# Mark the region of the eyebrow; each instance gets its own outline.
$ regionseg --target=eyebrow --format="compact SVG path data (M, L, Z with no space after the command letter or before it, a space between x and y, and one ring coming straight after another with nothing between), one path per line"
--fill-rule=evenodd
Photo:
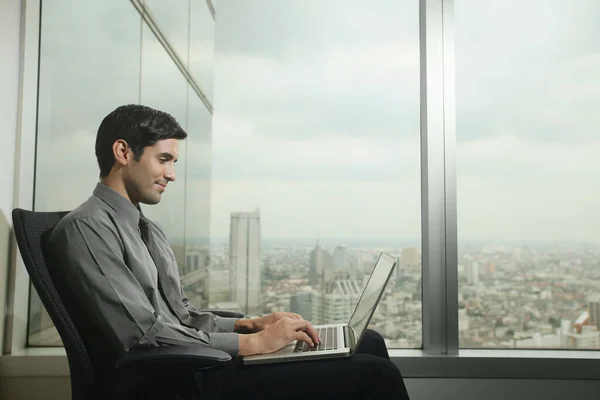
M171 154L166 152L165 152L158 154L159 159L160 158L163 157L167 159L168 160L173 160L174 158L175 157ZM174 163L177 163L178 160L176 159L175 158Z

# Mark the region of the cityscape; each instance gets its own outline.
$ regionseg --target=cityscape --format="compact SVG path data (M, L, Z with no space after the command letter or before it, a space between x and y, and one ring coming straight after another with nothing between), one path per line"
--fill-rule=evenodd
M232 212L229 241L213 242L210 249L209 307L236 310L254 316L280 311L297 312L314 324L348 322L368 277L380 252L385 251L397 257L399 261L370 325L384 336L389 348L420 348L422 344L421 309L421 256L419 247L390 246L378 248L344 244L323 244L317 239L311 245L300 239L297 244L263 240L260 236L260 214L258 210L250 213ZM459 335L461 348L600 349L600 244L535 243L459 244Z
M384 247L362 246L358 243L335 244L333 240L266 240L261 237L260 210L231 213L229 238L195 246L172 245L180 270L182 284L186 294L196 307L240 311L250 317L281 311L295 311L314 324L348 322L379 254L384 251L398 258L398 263L370 324L370 328L382 334L389 348L422 348L421 261L420 247L414 243L391 246L388 242ZM600 243L459 243L458 266L459 288L459 339L461 348L565 349L600 350ZM62 346L59 336L38 300L35 296L32 330L28 341L32 345Z

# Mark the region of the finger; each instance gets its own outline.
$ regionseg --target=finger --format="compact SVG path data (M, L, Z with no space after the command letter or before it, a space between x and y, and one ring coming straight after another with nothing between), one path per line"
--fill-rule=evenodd
M290 325L291 325L293 329L298 330L306 330L311 324L310 322L302 319L296 319L288 318L287 320Z
M306 332L311 339L312 340L316 343L320 343L320 338L317 332L310 322L309 321L301 320L291 320L291 322L290 322L292 326L295 330L300 330Z
M301 319L301 320L303 319L300 314L288 312L287 314L286 312L286 316L287 316L293 319Z
M305 342L311 347L314 347L315 345L311 338L303 331L295 331L293 336L294 340L297 340Z
M315 328L310 324L309 324L305 331L312 340L313 342L318 344L319 342L320 344L321 340Z

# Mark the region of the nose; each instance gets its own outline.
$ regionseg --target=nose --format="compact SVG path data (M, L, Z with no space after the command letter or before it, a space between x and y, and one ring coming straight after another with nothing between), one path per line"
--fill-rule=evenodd
M176 180L176 174L174 166L170 168L169 168L164 175L165 179L168 181L172 182Z

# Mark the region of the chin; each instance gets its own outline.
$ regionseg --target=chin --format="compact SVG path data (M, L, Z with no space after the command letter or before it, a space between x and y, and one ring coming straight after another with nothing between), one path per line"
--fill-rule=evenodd
M161 199L161 197L160 195L156 197L147 197L142 200L141 203L149 205L154 205L159 203Z

